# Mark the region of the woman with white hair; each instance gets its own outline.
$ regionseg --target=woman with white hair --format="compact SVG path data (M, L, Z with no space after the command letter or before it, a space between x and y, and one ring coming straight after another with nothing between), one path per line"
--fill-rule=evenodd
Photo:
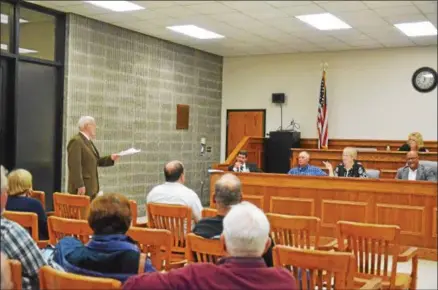
M347 147L343 149L342 161L334 170L330 162L324 162L324 166L325 165L329 172L329 176L344 177L349 177L364 178L368 177L365 169L361 163L357 161L357 150L352 147Z

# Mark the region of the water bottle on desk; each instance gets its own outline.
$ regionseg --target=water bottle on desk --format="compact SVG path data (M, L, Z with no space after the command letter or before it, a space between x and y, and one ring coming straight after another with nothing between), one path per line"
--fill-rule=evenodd
M387 151L391 151L391 149L389 145L387 145L386 150Z

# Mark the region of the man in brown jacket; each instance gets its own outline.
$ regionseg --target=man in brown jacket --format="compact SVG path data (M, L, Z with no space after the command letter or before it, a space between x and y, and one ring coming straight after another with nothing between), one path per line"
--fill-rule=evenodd
M88 195L93 199L99 191L98 166L103 167L114 165L114 161L118 160L119 156L118 154L113 154L109 156L100 157L99 153L92 141L96 135L96 124L94 118L89 116L84 116L79 119L78 125L79 129L79 133L71 138L67 146L68 158L68 167L69 171L68 176L68 190L70 194Z

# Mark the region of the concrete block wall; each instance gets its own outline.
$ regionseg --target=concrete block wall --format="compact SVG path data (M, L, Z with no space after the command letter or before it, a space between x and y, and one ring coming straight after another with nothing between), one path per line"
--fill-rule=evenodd
M97 120L97 139L95 143L101 154L110 154L132 147L141 149L142 153L128 157L124 157L113 167L99 169L101 189L105 192L119 192L138 202L140 215L144 214L144 206L146 194L152 187L164 181L163 166L168 160L179 159L185 164L187 185L197 192L204 204L208 204L209 197L208 188L207 169L212 163L219 162L220 150L221 102L222 90L222 57L141 34L70 13L68 17L64 110L64 125L63 188L66 188L66 145L70 137L77 133L76 122L81 115L91 115ZM188 104L190 108L189 130L176 130L176 104ZM203 136L207 139L207 145L212 147L212 153L200 157L200 140ZM203 180L207 181L201 197L201 184Z

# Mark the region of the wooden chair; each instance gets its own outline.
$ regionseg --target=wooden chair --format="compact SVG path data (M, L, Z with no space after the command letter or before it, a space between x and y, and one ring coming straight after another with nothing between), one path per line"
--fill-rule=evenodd
M30 197L36 199L40 201L42 205L44 210L46 209L45 198L45 192L43 191L37 191L34 190L30 191Z
M275 267L284 267L291 271L297 283L298 289L320 290L325 289L380 289L381 285L381 279L375 279L368 281L355 282L354 277L356 270L354 255L350 253L333 252L295 248L281 245L276 245L273 250L273 261Z
M72 219L87 219L90 203L90 197L85 195L77 195L55 192L53 196L55 215L59 217L67 218Z
M200 262L215 263L226 254L223 245L220 240L216 239L206 239L202 237L196 235L192 233L188 233L186 239L187 239L186 254L186 258L189 263Z
M264 209L264 197L261 195L247 195L243 194L242 199L242 201L247 201L255 205L262 210Z
M121 282L115 279L91 277L80 275L59 271L54 269L49 266L43 266L39 272L39 276L40 290L52 290L57 289L61 290L68 289L89 289L98 290L121 289Z
M400 247L399 243L400 233L400 228L395 225L383 225L338 221L337 225L338 247L340 251L352 252L355 257L355 261L358 266L356 277L368 279L374 277L382 278L382 287L392 289L416 289L418 263L417 248L412 247L400 254ZM412 260L412 269L411 274L397 273L397 263L410 261L408 260ZM389 272L388 256L392 256L392 266Z
M275 245L282 245L306 249L329 249L333 247L333 244L336 244L336 239L324 246L320 245L320 219L316 217L306 216L295 216L278 214L268 213L266 215L270 223L271 228L270 230L272 239Z
M185 260L186 235L192 231L192 212L190 208L186 206L151 203L147 203L148 224L150 228L152 228L169 230L172 235L172 254L171 261L183 263Z
M14 290L21 290L22 288L22 267L20 261L16 260L9 259L7 262L10 268L12 285Z
M93 233L92 229L89 226L87 221L83 220L78 220L70 219L54 216L49 216L48 219L48 223L49 241L51 245L56 245L62 237L70 236L74 237L85 243L89 242L90 237Z
M138 209L137 204L135 200L129 200L131 213L132 217L132 226L139 227L147 227L147 222L145 222L139 219L138 216Z
M4 211L3 216L8 219L17 223L27 230L28 230L32 238L35 242L39 241L39 237L38 218L37 214L32 212L28 212L8 211Z
M172 235L170 231L161 229L155 229L136 227L131 226L127 233L128 237L129 236L138 243L142 253L146 254L151 260L152 264L157 271L166 271L170 270L170 266L172 246Z
M211 217L213 217L217 216L217 209L209 208L204 208L202 211L202 218Z

